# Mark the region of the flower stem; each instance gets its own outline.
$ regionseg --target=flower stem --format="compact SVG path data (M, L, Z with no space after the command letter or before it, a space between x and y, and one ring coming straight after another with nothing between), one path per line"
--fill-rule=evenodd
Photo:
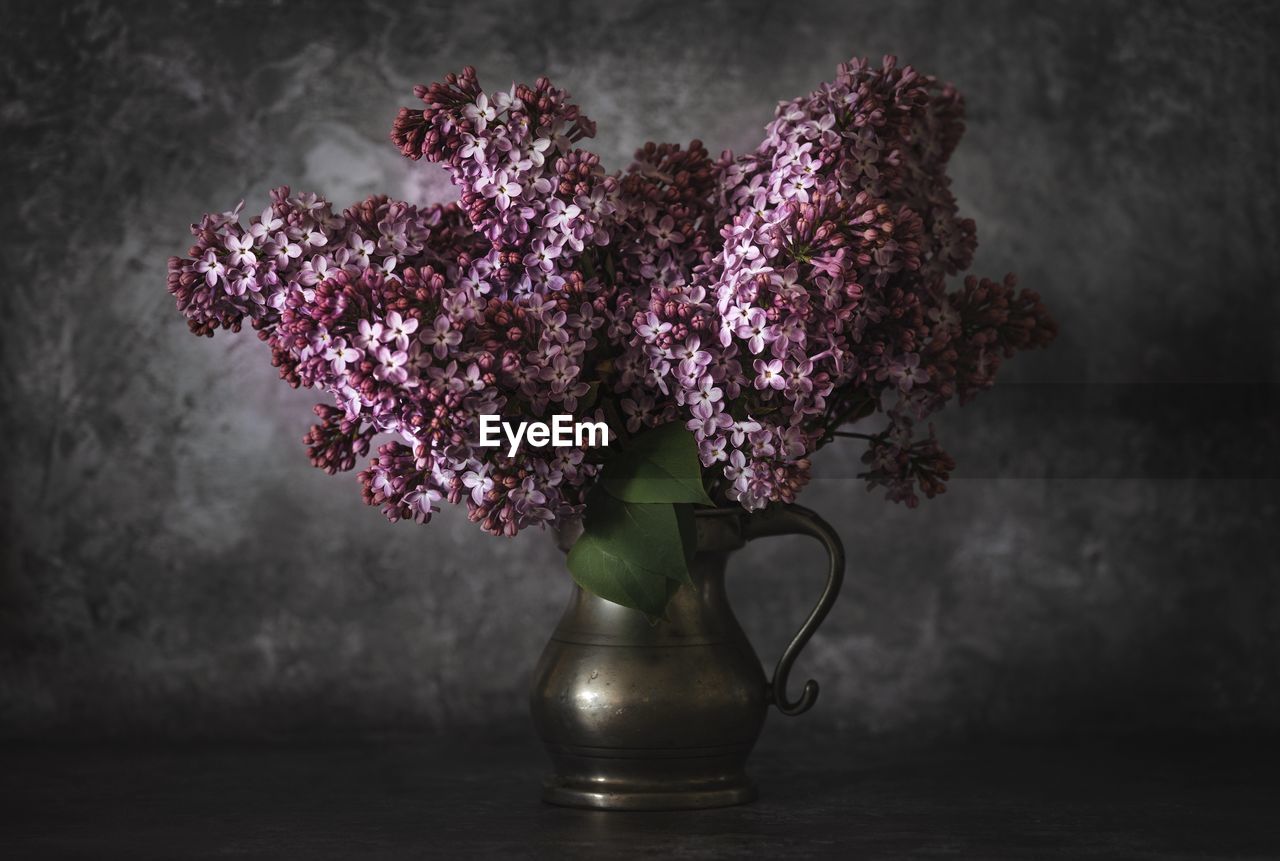
M869 441L876 439L873 435L855 432L841 431L833 431L830 432L831 436L861 439Z

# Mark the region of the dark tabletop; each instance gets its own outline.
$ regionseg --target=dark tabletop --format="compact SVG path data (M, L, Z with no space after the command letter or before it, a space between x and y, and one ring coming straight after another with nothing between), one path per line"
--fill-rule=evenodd
M323 741L288 739L248 742L4 744L0 772L1 858L413 858L536 857L559 858L919 857L1028 858L1280 858L1280 759L1268 745L1245 741L913 744L773 723L754 756L752 771L761 788L761 800L745 807L686 813L605 813L553 808L537 800L545 763L536 741L522 730Z

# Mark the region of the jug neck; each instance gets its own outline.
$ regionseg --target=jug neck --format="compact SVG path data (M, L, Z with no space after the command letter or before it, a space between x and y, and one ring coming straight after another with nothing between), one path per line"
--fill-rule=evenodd
M719 553L725 555L744 546L745 542L743 524L752 515L738 507L720 507L716 508L700 508L695 510L695 522L697 533L697 551L698 555ZM560 550L567 553L584 531L581 517L564 518L555 528L556 543Z

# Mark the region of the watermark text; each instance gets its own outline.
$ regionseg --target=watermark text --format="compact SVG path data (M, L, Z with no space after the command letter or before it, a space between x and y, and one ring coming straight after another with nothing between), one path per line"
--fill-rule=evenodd
M588 447L607 446L609 442L609 430L606 422L576 421L573 416L561 414L554 415L549 423L538 421L528 422L524 421L506 422L499 415L486 414L480 416L480 433L479 446L484 447L500 447L505 437L508 448L508 457L514 457L521 445L526 444L539 449L548 445L556 447Z

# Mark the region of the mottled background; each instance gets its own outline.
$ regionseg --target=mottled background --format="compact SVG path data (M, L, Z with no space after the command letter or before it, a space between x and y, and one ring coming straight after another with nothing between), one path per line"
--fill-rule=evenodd
M872 732L1026 734L1280 729L1280 606L1277 427L1280 140L1276 14L1263 2L467 3L49 3L5 3L0 41L1 351L0 735L221 735L387 728L444 728L520 718L527 677L570 586L547 536L490 539L451 510L430 526L391 525L361 503L355 479L311 470L301 443L313 398L282 385L253 335L190 338L164 290L166 257L187 247L187 223L243 199L257 212L276 183L324 193L343 206L375 191L421 200L449 194L439 175L400 159L386 133L413 85L473 63L491 88L545 73L570 88L601 129L594 148L616 169L642 141L704 139L712 150L753 147L776 102L809 90L851 55L893 53L958 85L970 99L970 129L953 162L956 192L982 238L976 270L997 276L1012 268L1044 295L1063 325L1057 345L1008 366L1005 387L939 423L961 466L949 493L911 513L862 490L855 448L823 451L805 502L837 525L852 557L845 595L797 669L824 684L814 719ZM819 590L819 551L789 538L756 548L736 562L734 600L761 653L771 660Z

